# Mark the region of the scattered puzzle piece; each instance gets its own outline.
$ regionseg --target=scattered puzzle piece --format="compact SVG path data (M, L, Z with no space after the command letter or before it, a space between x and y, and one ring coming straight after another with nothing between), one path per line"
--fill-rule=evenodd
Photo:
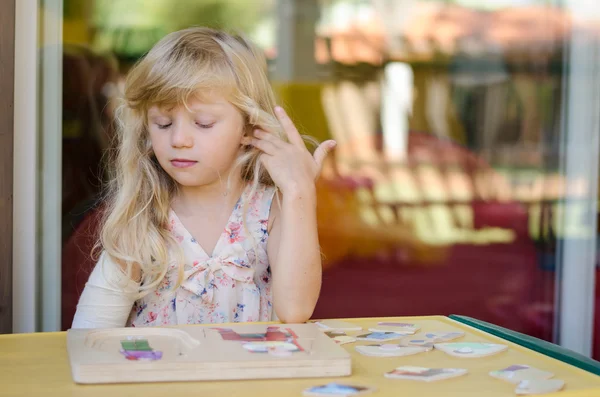
M394 332L409 335L413 334L421 328L415 324L409 323L382 322L379 322L377 326L369 328L369 331L374 332Z
M431 351L434 347L434 342L431 342L425 339L410 339L412 340L405 341L401 341L400 345L407 346L415 346L425 348Z
M373 392L375 389L370 387L351 385L342 384L336 383L330 383L330 384L312 387L304 390L303 394L306 396L325 396L323 397L332 396L350 396L361 395Z
M453 368L431 368L407 366L403 366L395 369L395 370L385 373L384 376L388 378L399 379L415 380L429 382L443 380L464 375L468 373L467 369Z
M428 349L423 347L411 346L402 346L394 344L374 344L376 345L356 346L355 350L361 354L366 356L379 357L395 357L412 355L428 351Z
M427 339L432 341L436 343L448 342L462 337L466 334L463 332L431 332L429 333L425 333L424 337Z
M551 378L555 375L549 372L543 371L536 368L525 365L512 365L508 367L500 370L490 372L489 375L495 378L509 382L514 384L518 384L522 381L527 380L546 380Z
M341 331L329 331L324 333L338 344L343 345L343 344L356 342L356 340L354 337L348 336L345 332Z
M371 341L385 341L401 339L407 335L393 332L372 332L370 333L356 336L356 340Z
M434 344L435 348L455 357L465 357L470 358L490 356L502 352L509 347L505 345L485 343L477 343L463 342L461 343L438 343Z
M362 330L362 327L355 324L344 321L338 320L323 320L315 322L322 330L333 331L331 330L344 331L358 331Z
M563 380L555 379L550 379L546 380L524 380L519 383L514 392L518 395L528 395L545 394L559 391L564 387L565 383Z
M430 332L424 334L403 339L401 343L404 346L418 346L425 347L429 349L433 349L434 344L447 342L464 336L466 334L463 332Z

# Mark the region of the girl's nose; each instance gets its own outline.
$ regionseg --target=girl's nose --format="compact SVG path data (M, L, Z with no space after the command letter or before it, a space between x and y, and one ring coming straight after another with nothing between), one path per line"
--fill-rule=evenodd
M185 148L193 146L193 138L188 128L182 123L178 122L176 123L174 122L171 127L171 143L172 147L177 148Z

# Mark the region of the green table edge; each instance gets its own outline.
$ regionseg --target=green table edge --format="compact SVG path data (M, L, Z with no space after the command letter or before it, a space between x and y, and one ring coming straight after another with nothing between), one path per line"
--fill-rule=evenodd
M488 333L553 358L600 376L600 362L573 351L552 343L530 336L479 320L467 316L457 315L450 315L449 318L456 321Z

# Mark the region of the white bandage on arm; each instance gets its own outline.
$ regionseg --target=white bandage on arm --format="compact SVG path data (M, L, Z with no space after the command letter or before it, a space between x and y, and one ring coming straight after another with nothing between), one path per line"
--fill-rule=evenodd
M125 326L139 291L139 284L132 280L121 270L120 266L113 261L104 251L92 272L81 295L73 321L72 328L117 328Z

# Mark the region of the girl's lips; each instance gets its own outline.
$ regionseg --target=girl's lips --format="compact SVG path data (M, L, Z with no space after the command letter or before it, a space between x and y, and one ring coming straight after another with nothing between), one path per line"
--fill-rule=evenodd
M173 159L175 160L171 160L171 163L174 167L179 168L187 168L192 166L196 164L198 162L196 161L184 159Z

